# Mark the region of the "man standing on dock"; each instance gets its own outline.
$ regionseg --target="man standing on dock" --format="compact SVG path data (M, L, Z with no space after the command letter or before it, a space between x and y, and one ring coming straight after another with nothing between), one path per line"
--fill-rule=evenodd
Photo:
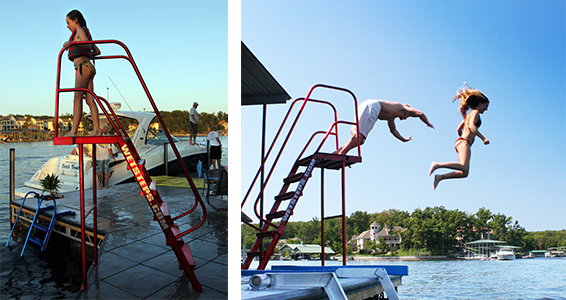
M411 107L407 104L402 104L398 102L393 102L381 100L376 100L370 99L363 102L358 106L359 130L359 135L360 145L363 145L369 133L378 119L380 120L387 121L391 134L401 141L406 142L410 141L412 137L405 138L400 135L396 128L394 121L396 117L403 121L409 117L417 117L429 127L434 128L433 124L430 124L426 116L420 111ZM345 155L352 149L357 146L357 132L356 127L354 124L351 129L352 136L335 154Z
M190 119L190 140L189 138L190 145L192 145L196 144L196 136L198 132L198 125L199 121L198 112L196 109L198 107L198 103L194 101L193 106L190 110L189 121Z
M97 189L101 190L103 179L107 190L109 187L109 171L110 159L115 160L111 149L110 144L96 144L96 169L98 181ZM107 135L109 130L108 125L104 125L102 131L102 135Z

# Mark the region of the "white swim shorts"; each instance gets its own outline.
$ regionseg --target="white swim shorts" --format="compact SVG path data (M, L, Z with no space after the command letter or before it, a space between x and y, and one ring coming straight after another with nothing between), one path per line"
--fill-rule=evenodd
M359 133L363 135L366 139L371 130L378 119L379 113L380 115L381 106L378 100L369 99L363 102L358 106L358 110L359 126L360 126ZM354 124L351 129L351 133L354 137L356 134L356 127Z

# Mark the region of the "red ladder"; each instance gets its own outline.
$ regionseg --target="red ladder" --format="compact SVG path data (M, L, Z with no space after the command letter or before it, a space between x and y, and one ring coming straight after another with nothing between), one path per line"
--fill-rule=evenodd
M175 144L155 104L127 47L121 42L113 40L96 41L75 42L71 44L99 44L112 43L120 45L126 52L128 56L109 56L99 57L95 59L124 58L131 63L147 95L157 117L181 166L195 197L195 203L191 209L175 217L171 217L167 204L160 196L157 190L150 190L151 178L141 158L127 133L109 103L103 98L96 95L93 91L83 88L72 88L64 89L60 88L60 77L61 59L64 49L60 51L58 69L55 118L58 120L59 93L66 92L84 91L92 95L113 128L120 135L112 136L92 136L58 137L57 121L55 124L55 136L53 140L53 145L66 145L79 144L79 169L81 208L81 222L83 257L83 290L87 290L84 226L85 215L84 204L83 144L119 144L120 150L123 154L128 166L140 188L154 216L154 220L158 222L166 238L166 244L172 248L179 262L179 268L183 270L196 292L202 292L202 288L194 273L195 265L189 245L184 242L183 236L199 228L204 222L206 218L206 208ZM195 226L182 232L174 221L191 213L200 205L203 215L201 221ZM96 189L93 189L93 207L88 211L94 210L94 227L96 231ZM97 264L96 246L95 250L95 260L92 264ZM94 167L96 160L94 152L92 158ZM96 232L94 236L96 245Z
M275 144L295 103L300 101L304 102L272 166L264 185L260 188L260 192L254 204L255 215L260 219L260 227L255 226L243 216L241 221L257 230L256 239L241 268L248 269L255 257L260 257L258 270L264 270L271 257L280 238L283 234L286 226L309 179L312 175L314 168L342 170L342 188L344 192L345 167L361 162L360 150L358 145L358 156L351 156L323 153L319 152L329 135L334 135L336 139L336 149L338 149L338 143L337 124L357 124L357 101L354 95L348 90L336 87L324 85L316 85L311 88L306 98L299 98L293 102L267 154L242 203L242 209L249 195ZM313 134L293 165L288 175L283 181L283 186L277 196L269 213L263 218L257 209L259 201L279 159L302 112L307 102L312 102L326 104L332 107L334 111L334 122L327 131L318 131ZM338 121L336 110L332 104L327 101L309 99L313 89L321 87L347 92L353 97L356 117L356 122ZM325 134L319 146L313 154L305 158L301 158L313 139L317 134ZM345 225L345 195L343 191L342 195L343 255L346 256ZM265 237L271 239L265 251L260 250ZM322 252L324 257L324 225L322 225ZM289 200L286 209L278 210L282 203ZM294 190L289 191L291 185L297 183ZM322 199L322 209L324 210L324 199ZM322 224L324 224L324 212L323 210ZM275 219L279 220L278 224L273 223ZM299 172L300 167L304 167L303 171Z

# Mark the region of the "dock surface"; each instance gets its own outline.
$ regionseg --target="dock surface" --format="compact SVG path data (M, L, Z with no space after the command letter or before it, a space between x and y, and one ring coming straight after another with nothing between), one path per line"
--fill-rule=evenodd
M166 245L165 237L157 222L153 220L153 215L144 197L140 196L140 190L137 183L127 183L97 190L98 208L98 229L107 233L99 251L99 265L90 267L88 275L88 290L77 294L78 299L227 299L228 282L227 273L228 269L227 202L227 196L211 196L208 202L204 200L207 210L207 219L200 228L184 236L185 242L189 244L196 264L195 273L204 290L204 293L195 293L183 271L179 269L177 259L171 248ZM157 189L173 215L186 211L192 207L195 198L190 189L162 186L158 185ZM57 199L58 210L73 210L77 212L77 216L65 218L62 222L80 224L80 209L79 192L65 193L65 198ZM176 221L182 230L186 230L199 223L203 209L197 208L193 213ZM85 210L92 204L92 190L85 190ZM92 213L87 219L87 227L92 227ZM38 205L36 199L28 199L30 206ZM198 189L204 199L202 189Z

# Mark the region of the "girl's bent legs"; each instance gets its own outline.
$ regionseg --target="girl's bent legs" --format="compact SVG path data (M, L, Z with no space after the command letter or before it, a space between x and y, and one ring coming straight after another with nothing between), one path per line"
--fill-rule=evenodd
M471 150L466 142L461 142L456 145L458 151L458 155L459 163L454 162L444 163L437 163L433 162L431 168L430 175L435 170L439 168L447 168L457 170L453 172L441 175L435 175L433 186L435 190L439 182L445 179L464 178L468 176L469 172L469 165L471 157Z

